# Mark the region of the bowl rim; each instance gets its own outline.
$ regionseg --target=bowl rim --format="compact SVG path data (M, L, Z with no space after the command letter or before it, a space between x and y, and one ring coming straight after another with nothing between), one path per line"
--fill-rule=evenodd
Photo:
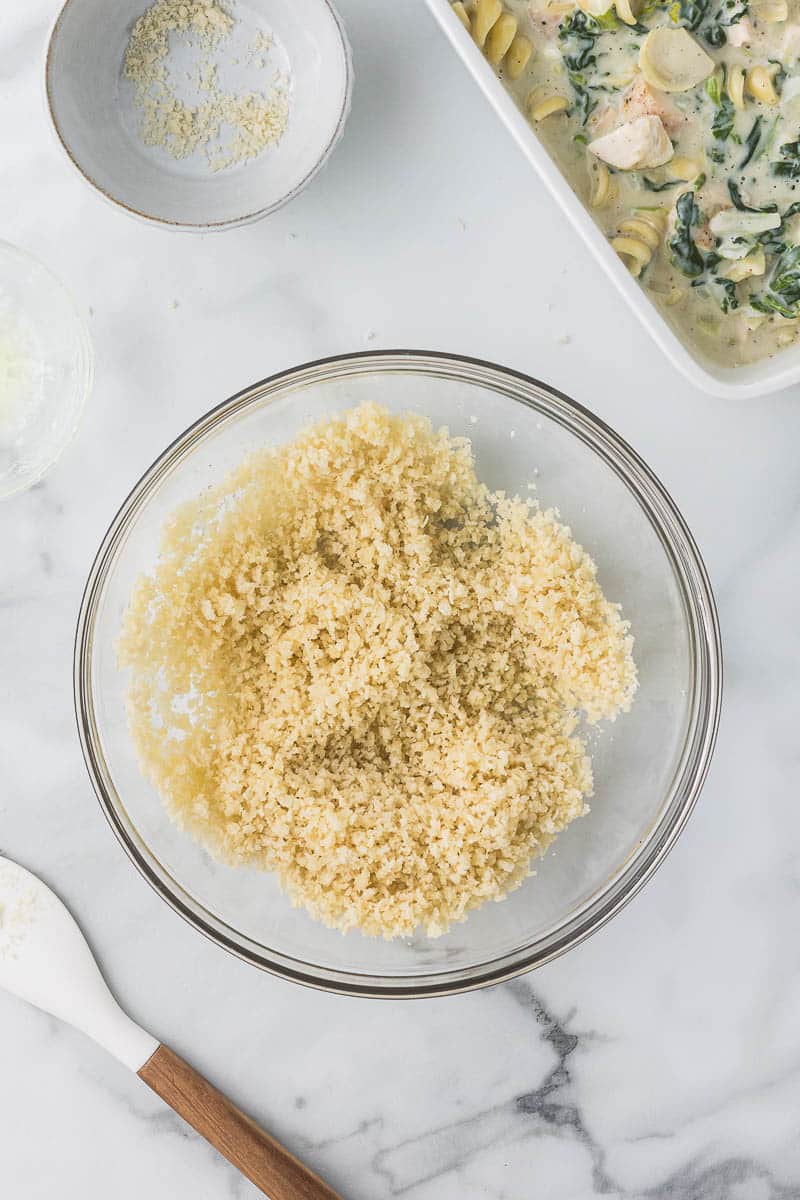
M83 594L75 633L73 671L75 711L79 738L90 779L104 815L131 862L161 898L199 932L240 959L285 980L344 995L396 999L458 994L503 982L549 962L586 939L626 906L663 862L688 821L707 776L716 741L722 704L722 644L717 610L708 574L691 532L669 493L639 455L603 420L559 390L524 373L477 358L443 352L401 349L365 351L316 359L276 373L230 396L189 425L149 466L118 509L94 558ZM224 422L301 384L371 374L377 371L433 374L488 386L555 420L600 456L634 495L655 530L680 584L694 660L693 696L682 751L663 810L637 848L575 916L537 942L472 967L437 971L424 975L370 975L306 963L261 946L212 915L169 876L129 822L106 767L94 718L92 679L92 652L94 623L109 572L137 514L162 479L202 440Z
M121 198L102 186L80 163L58 121L51 89L51 72L53 49L63 19L69 9L81 0L64 0L54 20L46 44L43 78L45 103L48 111L50 127L67 158L80 175L104 200L135 218L153 226L180 232L201 233L219 232L242 227L256 222L278 211L289 203L307 187L326 165L341 138L351 109L354 75L352 50L343 20L331 0L315 0L328 10L338 34L343 53L345 76L342 103L336 125L328 142L314 165L290 192L271 204L244 214L220 221L192 222L180 221L158 216L128 204Z
M69 427L65 429L58 445L54 447L49 456L42 460L35 471L18 481L12 487L4 488L0 481L0 503L18 496L38 484L55 467L74 440L79 429L94 386L95 358L94 346L88 324L72 291L46 263L26 248L0 237L0 259L16 260L41 274L55 291L61 295L75 322L75 348L78 361L78 373Z

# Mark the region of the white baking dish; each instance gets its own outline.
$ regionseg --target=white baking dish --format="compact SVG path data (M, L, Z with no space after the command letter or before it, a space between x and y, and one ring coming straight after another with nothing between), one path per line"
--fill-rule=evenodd
M648 332L676 367L698 388L722 397L744 399L779 390L800 381L800 345L789 348L772 358L745 367L723 368L681 341L642 288L631 276L571 188L506 89L451 9L449 0L425 0L435 19L493 107L551 194Z

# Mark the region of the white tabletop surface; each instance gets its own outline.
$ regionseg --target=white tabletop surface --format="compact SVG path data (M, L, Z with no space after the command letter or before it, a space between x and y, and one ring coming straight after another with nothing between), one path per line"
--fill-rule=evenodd
M357 86L346 137L326 170L290 208L254 227L198 239L141 226L96 198L61 155L50 134L41 96L42 51L55 0L6 0L0 26L0 234L41 256L72 288L88 317L97 352L96 388L77 439L42 485L0 507L0 850L36 871L60 891L84 926L113 986L135 1017L191 1060L340 1190L345 1200L582 1200L595 1196L649 1200L772 1200L800 1197L800 791L797 591L800 544L797 479L800 409L795 393L735 406L692 391L650 344L552 204L417 0L341 0L355 55ZM716 757L698 809L664 867L626 910L579 949L523 980L462 998L396 1003L337 998L293 987L227 957L168 910L129 865L99 814L78 749L71 699L72 637L82 584L105 526L132 483L165 444L208 407L269 372L325 355L384 346L469 352L537 375L589 405L634 444L670 488L699 541L716 587L726 648L726 705ZM255 1196L255 1192L134 1078L80 1035L0 994L0 1195L11 1200L172 1200Z

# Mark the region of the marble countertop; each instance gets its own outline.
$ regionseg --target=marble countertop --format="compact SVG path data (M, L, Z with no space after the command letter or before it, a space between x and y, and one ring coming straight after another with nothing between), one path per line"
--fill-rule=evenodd
M800 405L794 393L736 405L693 392L651 345L585 252L438 33L421 0L340 0L354 47L357 87L346 137L326 170L290 208L251 228L203 238L171 234L135 223L97 199L60 155L48 129L40 88L42 51L55 0L6 4L0 28L0 231L38 255L69 283L88 316L97 352L97 382L79 437L43 484L0 507L0 850L38 871L60 891L86 929L112 985L135 1017L186 1056L351 1200L589 1200L782 1200L800 1196L800 790L797 590L800 523L797 488ZM665 865L630 907L584 945L537 973L481 993L430 1002L373 1002L318 995L265 976L218 951L168 910L130 867L97 810L77 744L71 700L72 635L83 581L108 520L145 465L198 414L255 379L301 361L351 350L399 346L465 351L540 376L596 410L643 454L671 490L698 539L716 587L726 648L726 703L717 754L697 811ZM14 1200L125 1200L256 1196L254 1191L136 1080L81 1036L0 995L0 1194Z

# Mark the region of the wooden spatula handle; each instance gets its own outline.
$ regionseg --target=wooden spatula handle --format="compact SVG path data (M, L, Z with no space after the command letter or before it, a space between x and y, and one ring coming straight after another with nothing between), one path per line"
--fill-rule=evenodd
M272 1200L340 1200L337 1194L240 1110L188 1064L167 1047L162 1044L139 1071L139 1077L190 1125Z

